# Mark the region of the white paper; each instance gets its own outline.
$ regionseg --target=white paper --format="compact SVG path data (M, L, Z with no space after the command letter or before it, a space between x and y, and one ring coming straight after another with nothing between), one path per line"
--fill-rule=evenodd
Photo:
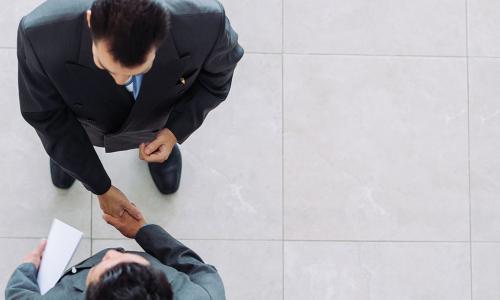
M42 258L37 280L42 295L55 286L60 277L74 254L83 235L83 233L76 229L56 219L54 219L50 230L46 247Z

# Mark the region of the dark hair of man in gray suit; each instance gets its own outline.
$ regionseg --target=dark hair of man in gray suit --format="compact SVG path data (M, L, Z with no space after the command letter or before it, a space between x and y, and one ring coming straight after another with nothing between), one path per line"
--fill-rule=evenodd
M114 266L104 271L95 282L90 283L86 291L86 300L113 299L134 300L171 300L173 295L170 284L163 273L149 266L148 262L138 255L135 259L141 262L121 262ZM135 255L133 254L125 254L120 257L120 254L110 250L106 254L110 259L117 258L116 255L123 260L123 257L127 258L127 255ZM127 259L133 260L134 256ZM89 275L96 276L89 273Z

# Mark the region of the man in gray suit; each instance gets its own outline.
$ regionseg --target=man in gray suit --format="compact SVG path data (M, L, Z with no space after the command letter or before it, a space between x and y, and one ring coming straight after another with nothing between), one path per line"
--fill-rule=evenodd
M225 299L223 283L215 267L204 263L202 259L193 251L178 241L157 225L146 225L144 219L137 220L126 213L119 218L104 214L104 219L120 231L124 236L135 239L145 252L129 252L122 249L107 249L100 252L66 271L55 286L41 297L37 281L37 271L43 255L44 241L31 253L27 256L24 262L15 270L8 283L5 294L7 300L22 299L60 299L64 300L77 299L97 300L130 299L171 299L198 300L209 299L214 300Z

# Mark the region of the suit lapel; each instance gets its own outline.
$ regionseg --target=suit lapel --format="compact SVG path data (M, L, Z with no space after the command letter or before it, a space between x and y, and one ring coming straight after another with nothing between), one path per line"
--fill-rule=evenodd
M168 98L183 72L186 65L190 58L189 54L180 58L170 33L163 42L157 52L156 57L151 70L144 75L139 95L126 122L123 125L119 132L128 131L140 130L144 128L144 122L155 110L162 101Z
M81 38L80 49L78 59L78 64L94 70L101 70L95 65L92 51L92 41L89 28L86 19L85 14L84 14L82 22Z
M75 74L79 83L83 85L92 85L86 93L92 93L91 98L100 99L107 101L112 101L114 105L124 105L130 108L131 104L133 103L129 114L126 118L118 127L117 134L127 131L141 130L147 123L148 116L153 113L162 100L168 99L170 94L175 93L174 88L179 80L190 57L188 54L180 58L170 31L167 35L157 52L155 60L150 71L144 75L139 95L135 103L132 102L129 94L124 87L116 84L110 74L105 71L98 69L94 62L92 51L92 42L89 29L86 23L85 17L82 18L81 42L77 62L67 62L66 65L70 72Z
M83 277L78 277L71 281L74 288L83 292L86 290L86 277L89 273L84 271L89 269L101 262L104 256L108 251L112 249L121 252L136 254L141 256L147 260L154 266L160 268L164 265L149 254L144 252L130 251L126 251L120 247L118 248L109 248L102 250L86 260L74 266L75 269L76 267L77 273L75 276L79 275ZM70 268L62 275L59 281L61 281L63 277L71 273L72 268Z
M82 291L82 292L86 290L86 277L88 273L84 271L91 268L97 264L101 261L103 257L109 249L105 249L101 251L93 256L78 264L70 268L60 277L59 282L66 276L72 274L72 269L75 268L78 272L72 276L77 276L72 281L73 287L78 290ZM117 251L122 248L116 248ZM84 278L80 278L83 276Z
M92 42L89 29L83 14L81 26L81 40L79 52L76 61L70 61L66 62L66 68L74 78L72 90L79 95L76 97L83 97L82 101L93 106L98 105L105 109L115 108L115 111L130 111L132 104L130 97L124 87L117 85L109 73L98 68L94 63L92 51ZM123 122L126 116L116 119ZM118 127L122 124L121 122Z

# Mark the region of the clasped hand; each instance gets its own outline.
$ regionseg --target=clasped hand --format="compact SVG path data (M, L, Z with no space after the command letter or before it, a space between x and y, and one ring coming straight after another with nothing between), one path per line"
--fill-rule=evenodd
M139 147L139 158L144 161L156 163L161 163L167 160L173 148L177 142L177 139L173 133L168 129L162 129L157 135L156 139L149 143L142 143Z
M113 186L104 194L98 196L100 206L103 212L114 217L119 217L123 216L126 211L137 220L141 220L142 215L132 202L130 202L124 194L120 190Z
M125 195L119 190L113 186L106 194L99 196L100 205L103 212L103 219L109 224L113 226L125 236L129 238L134 238L141 227L143 227L146 223L145 219L140 211L133 203L129 202Z

